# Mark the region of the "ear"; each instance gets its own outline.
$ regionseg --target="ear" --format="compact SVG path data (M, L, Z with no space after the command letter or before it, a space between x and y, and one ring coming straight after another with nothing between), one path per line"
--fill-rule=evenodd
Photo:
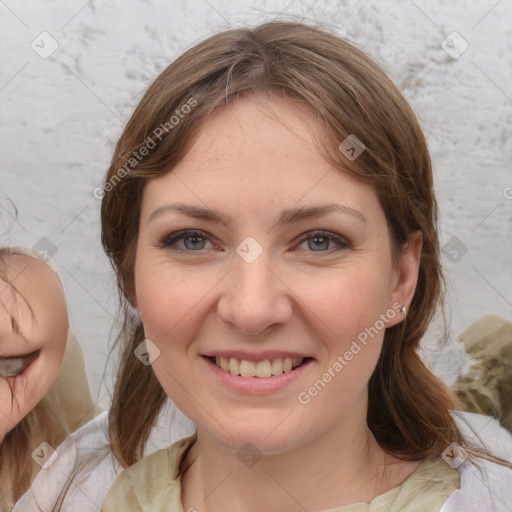
M389 307L395 309L397 304L405 306L407 312L414 295L418 279L419 270L423 241L422 235L420 231L415 231L410 235L409 239L404 246L402 252L399 257L397 268L395 268L390 299ZM400 313L390 320L386 327L391 327L402 321L405 317L406 313Z

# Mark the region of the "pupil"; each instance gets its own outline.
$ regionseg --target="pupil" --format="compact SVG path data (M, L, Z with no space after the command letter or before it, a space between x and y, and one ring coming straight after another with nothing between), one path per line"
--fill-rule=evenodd
M311 240L313 241L315 245L314 247L322 249L326 249L328 248L327 246L329 242L329 241L327 238L323 237L316 237ZM313 250L313 248L310 244L310 248L312 248Z
M185 239L185 246L189 249L202 249L204 245L204 240L202 237L198 236L192 236ZM188 241L192 241L190 246L186 245ZM201 246L201 242L202 240L203 244Z

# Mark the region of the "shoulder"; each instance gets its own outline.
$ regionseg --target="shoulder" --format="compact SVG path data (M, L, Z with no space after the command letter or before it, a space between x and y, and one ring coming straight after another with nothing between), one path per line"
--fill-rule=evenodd
M456 469L460 474L460 488L451 495L440 512L458 512L462 509L466 512L500 512L504 510L512 510L512 468L478 457L472 456ZM456 410L451 412L463 436L470 447L486 451L490 454L508 461L512 460L512 436L507 430L500 426L499 421L492 417L479 414Z
M451 414L463 436L470 446L479 449L483 449L494 456L507 460L512 461L512 435L508 430L502 427L497 419L490 416L457 410L452 410Z
M179 440L167 448L156 451L145 457L121 473L112 486L103 505L102 512L113 512L129 510L133 512L141 512L149 509L158 510L157 503L167 503L165 510L174 510L168 506L181 504L180 497L180 464L185 454L194 443L197 438L195 434L189 437Z
M105 411L68 437L65 441L54 450L48 446L44 448L47 461L45 470L40 472L29 489L16 504L12 512L28 512L44 510L54 510L58 505L62 511L80 510L82 512L98 512L111 485L122 469L111 453L108 440L108 414Z
M457 470L460 475L460 488L449 497L439 512L458 512L462 510L466 512L502 512L506 510L512 510L512 495L510 491L512 487L512 469L485 459L472 457L459 466Z

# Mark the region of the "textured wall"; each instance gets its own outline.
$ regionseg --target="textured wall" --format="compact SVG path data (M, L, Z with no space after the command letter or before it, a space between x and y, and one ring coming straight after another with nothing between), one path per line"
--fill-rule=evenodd
M99 242L99 201L92 195L107 167L116 138L147 85L171 61L185 49L213 32L234 25L268 20L277 16L321 23L356 42L384 66L418 113L431 147L441 214L442 240L446 250L443 259L449 281L450 327L455 335L476 317L491 311L512 320L512 188L511 153L512 87L511 83L512 1L461 1L356 1L255 1L199 0L167 2L163 0L60 1L46 2L7 0L0 2L0 105L2 150L0 154L1 244L50 245L39 240L45 236L55 245L55 258L62 271L70 307L72 324L83 345L94 392L105 408L109 400L99 388L116 313L116 295L110 272ZM454 346L441 359L435 345L437 331L431 330L426 355L442 377L450 381L455 365L463 361ZM19 210L17 224L9 221L7 194Z

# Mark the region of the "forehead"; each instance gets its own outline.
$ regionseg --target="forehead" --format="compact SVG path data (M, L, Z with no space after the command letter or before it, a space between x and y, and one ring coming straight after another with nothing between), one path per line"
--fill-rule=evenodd
M28 302L17 286L15 281L22 282L21 276L24 271L18 259L15 255L3 255L0 264L0 307L3 311L0 312L3 317L6 316L14 332L19 332L19 327L17 319L19 315L20 307L29 306ZM5 320L6 319L2 318L2 326Z
M3 256L0 265L0 304L3 305L14 298L18 299L22 298L27 304L34 295L39 296L47 291L52 291L56 286L60 287L60 283L57 277L51 269L44 263L33 257L22 254L12 253Z
M198 137L182 162L199 164L204 163L210 166L216 164L229 168L242 162L248 167L252 163L258 165L262 174L265 166L278 167L282 172L297 162L304 161L318 164L321 157L314 139L320 136L323 129L314 114L290 99L278 97L265 98L250 96L237 100L234 104L217 111L206 120L202 126ZM176 168L184 168L183 163Z
M291 99L247 97L214 113L203 124L197 138L184 157L168 174L150 181L145 188L144 197L152 202L163 202L169 196L189 199L195 202L209 203L218 200L217 207L242 201L247 208L257 208L274 200L280 202L284 200L290 203L282 206L296 206L300 201L329 202L359 202L362 196L376 198L371 187L356 181L346 173L334 168L324 159L315 141L326 136L324 128L313 113Z

